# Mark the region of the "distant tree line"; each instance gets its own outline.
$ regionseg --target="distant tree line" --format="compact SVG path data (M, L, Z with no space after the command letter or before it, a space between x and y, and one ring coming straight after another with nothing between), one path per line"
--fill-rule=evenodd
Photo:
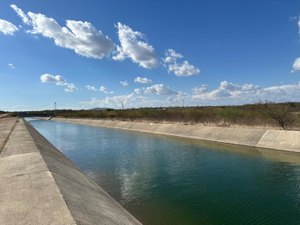
M285 103L279 103L266 102L262 103L234 106L210 106L188 107L171 107L126 109L122 110L118 109L84 110L50 110L25 112L29 115L48 115L70 118L85 118L106 119L125 120L134 121L139 120L157 122L176 122L192 124L212 125L223 126L248 126L271 127L278 127L284 129L300 129L300 103L291 102Z

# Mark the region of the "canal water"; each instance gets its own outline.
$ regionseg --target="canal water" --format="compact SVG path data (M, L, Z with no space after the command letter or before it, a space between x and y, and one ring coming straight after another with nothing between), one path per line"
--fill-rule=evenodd
M132 214L145 225L247 225L300 225L300 155L252 148L243 148L227 145L218 145L210 143L120 130L62 123L50 121L33 120L29 122L53 144L71 159Z

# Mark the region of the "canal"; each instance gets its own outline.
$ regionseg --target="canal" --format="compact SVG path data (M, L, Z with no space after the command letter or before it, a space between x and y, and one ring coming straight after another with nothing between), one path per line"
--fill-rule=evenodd
M145 225L238 225L242 224L279 225L287 224L292 225L300 224L300 158L299 154L251 148L244 148L228 145L221 145L205 142L112 129L102 128L40 120L28 120L35 128L93 179L132 214Z

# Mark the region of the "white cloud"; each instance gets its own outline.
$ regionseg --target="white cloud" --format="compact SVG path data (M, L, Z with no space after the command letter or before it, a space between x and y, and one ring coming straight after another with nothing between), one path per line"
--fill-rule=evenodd
M129 84L127 80L123 81L120 81L120 84L123 86L128 86Z
M134 93L139 95L143 94L143 89L139 88L135 88L137 89L134 89Z
M166 102L164 100L152 99L151 99L146 96L137 95L134 93L132 93L127 95L111 96L100 99L92 98L91 100L85 101L80 102L80 105L86 108L100 107L107 108L127 108L148 107L159 107L166 106Z
M226 81L222 81L220 84L220 85L219 89L223 90L234 91L246 91L257 90L258 88L258 86L251 84L242 84L244 85L234 84Z
M30 18L24 13L22 9L18 8L15 4L11 4L10 7L15 11L25 24L30 25L31 23Z
M293 67L291 72L295 72L300 71L300 57L299 57L297 58L296 58L294 62L292 67ZM298 19L298 24L297 22L298 28L298 33L300 37L300 16Z
M178 59L179 59L184 57L179 53L175 52L175 50L171 49L167 49L169 50L166 50L165 54L165 58L163 58L163 63L167 64L171 63L175 63L177 60Z
M98 89L94 86L88 85L84 86L87 87L85 88L91 91L98 91Z
M0 32L1 32L5 35L12 35L17 31L19 30L14 24L8 21L1 19L0 20Z
M140 88L134 89L134 93L139 94L148 94L165 95L173 95L178 93L174 90L168 87L163 84L154 84L154 85L144 88Z
M300 36L300 16L298 19L298 24L297 22L298 28L298 32Z
M99 86L101 87L97 88L94 86L90 85L86 85L85 88L91 91L100 92L107 94L113 94L114 92L109 90L108 88L104 86Z
M64 91L66 92L73 92L78 89L73 83L65 83L66 88L65 86Z
M192 93L196 95L199 95L205 93L207 91L208 85L204 84L201 85L196 87L192 89Z
M254 103L260 101L268 100L276 102L289 101L298 101L300 94L300 82L297 84L286 85L282 85L266 87L260 87L256 85L250 84L234 84L226 81L222 81L219 86L219 87L210 91L207 90L203 92L198 93L194 93L191 97L194 103L211 104L237 104Z
M78 89L73 83L69 83L60 75L52 75L47 73L40 76L40 79L42 83L54 83L56 85L60 86L64 86L64 91L67 92L73 92Z
M56 84L57 85L62 85L67 82L65 80L61 75L52 75L47 73L40 76L40 78L41 82L44 83L51 82Z
M300 57L299 57L295 59L293 66L293 71L300 71Z
M99 91L100 89L100 92L107 94L113 94L114 92L109 90L108 88L104 86L100 86Z
M116 26L118 30L118 34L120 43L120 46L117 46L117 54L112 58L115 60L122 61L127 58L129 58L135 63L139 64L141 67L151 69L149 68L154 68L158 66L158 62L154 48L150 45L144 40L144 35L138 31L134 31L128 26L118 22Z
M191 64L187 61L186 60L180 63L178 63L178 60L184 57L179 53L175 52L176 51L172 49L168 49L165 53L165 58L161 59L163 60L164 67L165 65L168 69L168 72L173 72L175 75L180 76L191 76L200 73L200 69Z
M144 78L140 77L136 77L134 80L135 83L139 83L146 84L152 83L152 80L145 77Z
M13 63L9 63L8 66L10 69L15 69L16 68L14 64Z
M196 67L188 63L190 62L186 61L182 62L184 63L178 64L170 64L168 68L169 72L174 72L175 75L180 76L188 76L195 75L201 72L200 71L197 67Z
M203 100L217 100L225 98L229 98L240 97L244 94L250 94L250 93L254 96L256 92L260 89L259 87L252 84L242 84L244 85L234 84L226 81L222 81L217 89L211 90L213 91L208 91L207 87L203 86L203 89L201 93L201 87L200 90L196 89L198 88L192 89L197 91L193 91L194 96L193 94L192 98L194 99Z
M281 85L265 87L260 87L256 85L252 84L237 84L231 83L227 81L222 81L218 87L214 89L209 90L207 85L202 85L192 89L192 94L178 92L178 94L167 97L166 105L170 101L172 105L176 105L180 106L183 104L187 106L208 105L234 105L255 103L266 100L276 102L299 101L300 95L300 82L297 84Z
M87 107L91 106L121 108L122 101L126 108L149 107L184 106L215 105L228 105L256 103L258 102L267 100L275 102L299 101L300 97L300 82L295 84L279 85L264 87L260 87L253 84L237 84L226 81L222 81L216 89L209 89L207 85L201 85L193 89L192 88L192 93L185 93L181 91L176 91L162 84L157 84L144 88L138 88L133 90L133 93L127 95L113 96L107 97L103 99L94 99L80 103Z
M150 94L165 95L170 95L177 94L177 92L166 86L162 84L157 84L153 85L144 89L144 93L146 94Z
M30 33L35 34L40 34L45 37L53 39L56 45L65 48L70 49L74 51L78 54L90 58L101 59L104 57L109 55L115 47L115 46L109 37L105 36L102 32L96 29L91 23L87 22L71 20L66 20L66 26L61 26L57 23L55 19L51 18L39 13L39 14L28 12L27 15L20 9L15 5L11 6L15 10L22 19L25 24L33 26Z

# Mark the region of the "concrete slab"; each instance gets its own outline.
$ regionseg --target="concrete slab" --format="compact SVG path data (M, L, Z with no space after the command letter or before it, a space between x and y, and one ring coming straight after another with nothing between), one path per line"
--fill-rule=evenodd
M72 225L76 224L51 174L48 170L44 172L41 172L24 174L3 178L1 176L0 195L0 199L1 203L0 208L0 224L11 225L42 225L47 224L64 225L68 224Z
M67 158L43 137L29 124L21 120L15 127L10 135L5 129L12 129L11 122L3 123L0 127L9 137L0 156L0 224L11 225L82 225L142 225L120 205L111 198L108 194L77 167L71 160Z
M0 179L7 177L17 176L19 175L33 173L45 171L48 171L48 169L40 153L36 152L37 153L28 153L24 154L14 155L8 157L4 157L0 158Z
M0 121L0 151L1 153L3 146L4 148L4 144L12 130L17 120L17 118L13 117L9 117L11 118L1 118Z
M6 144L2 150L0 157L5 157L11 155L21 154L33 152L38 152L38 149L37 149L33 139L29 133L28 132L25 125L21 120L20 122L18 122L13 131L10 135L8 140Z
M285 150L289 151L300 152L300 131L296 131L276 130L267 130L260 140L256 146L259 147L275 149L280 150Z

